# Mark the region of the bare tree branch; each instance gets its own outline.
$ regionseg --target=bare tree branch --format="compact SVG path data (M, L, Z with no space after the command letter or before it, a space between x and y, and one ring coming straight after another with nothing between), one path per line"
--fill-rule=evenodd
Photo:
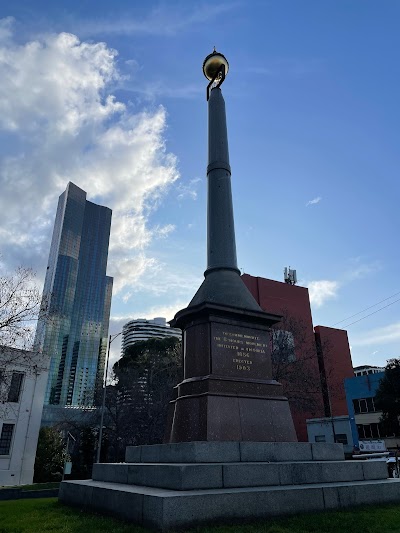
M22 371L26 373L34 373L46 366L45 361L47 354L41 354L33 348L35 331L40 310L46 307L46 303L42 301L41 294L36 284L36 276L31 268L20 267L11 273L0 272L0 410L0 415L5 415L4 410L12 407L8 400L9 393L15 371ZM0 270L3 266L0 262Z

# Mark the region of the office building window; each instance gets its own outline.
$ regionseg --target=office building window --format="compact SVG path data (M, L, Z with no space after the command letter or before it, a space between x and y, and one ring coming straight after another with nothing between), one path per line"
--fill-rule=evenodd
M335 438L335 442L338 443L342 443L340 444L347 445L348 443L348 439L346 434L336 434Z
M359 439L361 440L368 439L377 439L381 438L381 434L378 423L373 423L369 424L363 424L365 425L359 424L357 426Z
M353 399L353 405L355 413L356 414L364 413L375 412L376 410L374 402L374 398L370 397L369 398L361 399Z
M13 373L12 375L10 387L8 395L7 401L10 402L18 403L19 401L22 384L24 374L22 373Z
M3 424L0 439L0 455L9 455L11 447L13 432L14 428L14 424Z

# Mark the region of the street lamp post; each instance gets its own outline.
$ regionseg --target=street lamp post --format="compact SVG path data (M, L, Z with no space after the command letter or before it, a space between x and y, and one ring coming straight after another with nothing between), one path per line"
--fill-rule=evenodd
M67 458L69 455L69 443L70 437L75 443L76 441L76 439L68 430L67 435L66 454L63 467L62 482L63 480L64 482L65 474L69 474L71 473L70 471L72 463L68 461L67 463ZM66 472L67 465L68 463L70 466L68 473L67 470Z
M106 382L107 378L109 361L110 349L111 344L118 336L122 334L122 331L114 335L109 335L107 355L106 366L103 383L103 394L102 398L101 417L98 443L97 452L96 463L100 463L100 458L102 442L103 427L104 417L105 406L106 392Z

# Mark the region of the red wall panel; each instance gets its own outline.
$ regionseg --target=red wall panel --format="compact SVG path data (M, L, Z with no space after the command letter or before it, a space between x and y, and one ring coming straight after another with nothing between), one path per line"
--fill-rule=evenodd
M318 385L322 388L316 340L320 342L322 349L321 358L323 365L322 370L326 376L328 397L325 394L325 408L328 404L332 411L331 416L347 415L347 409L343 379L354 376L346 331L321 326L317 326L314 331L308 290L307 288L244 274L242 279L262 309L267 312L290 317L302 339L300 343L295 337L295 352L297 358L303 358L311 376L319 381ZM317 402L317 408L309 412L305 409L300 410L291 404L292 413L299 441L307 441L306 418L324 417L325 412L322 392ZM281 322L284 326L285 319Z
M354 373L352 365L350 349L346 331L322 326L315 326L315 334L321 346L321 353L325 370L326 379L331 411L331 416L339 416L348 414L344 385L344 379L354 377Z

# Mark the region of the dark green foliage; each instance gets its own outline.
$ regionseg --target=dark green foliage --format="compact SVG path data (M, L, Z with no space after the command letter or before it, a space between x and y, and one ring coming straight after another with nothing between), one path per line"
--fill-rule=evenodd
M76 440L70 448L70 452L72 463L72 478L86 479L91 478L93 463L95 459L95 454L97 443L98 428L93 428L89 426L83 426L73 431Z
M127 348L122 358L114 364L114 371L118 380L123 379L124 375L124 370L133 368L152 367L159 369L173 365L181 365L181 343L176 337L169 337L162 339L154 338L137 342Z
M34 471L34 483L41 483L57 481L61 480L65 458L65 443L58 429L50 427L41 427L39 434Z
M126 445L152 444L162 442L165 430L165 426L169 402L172 397L173 387L182 380L182 361L181 344L179 340L173 337L163 339L151 339L136 343L127 349L124 355L114 366L115 377L117 381L116 385L107 389L108 420L112 422L105 436L105 443L109 450L110 460L122 460Z
M381 420L386 435L399 435L400 433L399 423L400 411L400 359L390 359L385 368L385 372L375 396L375 407L383 412Z

